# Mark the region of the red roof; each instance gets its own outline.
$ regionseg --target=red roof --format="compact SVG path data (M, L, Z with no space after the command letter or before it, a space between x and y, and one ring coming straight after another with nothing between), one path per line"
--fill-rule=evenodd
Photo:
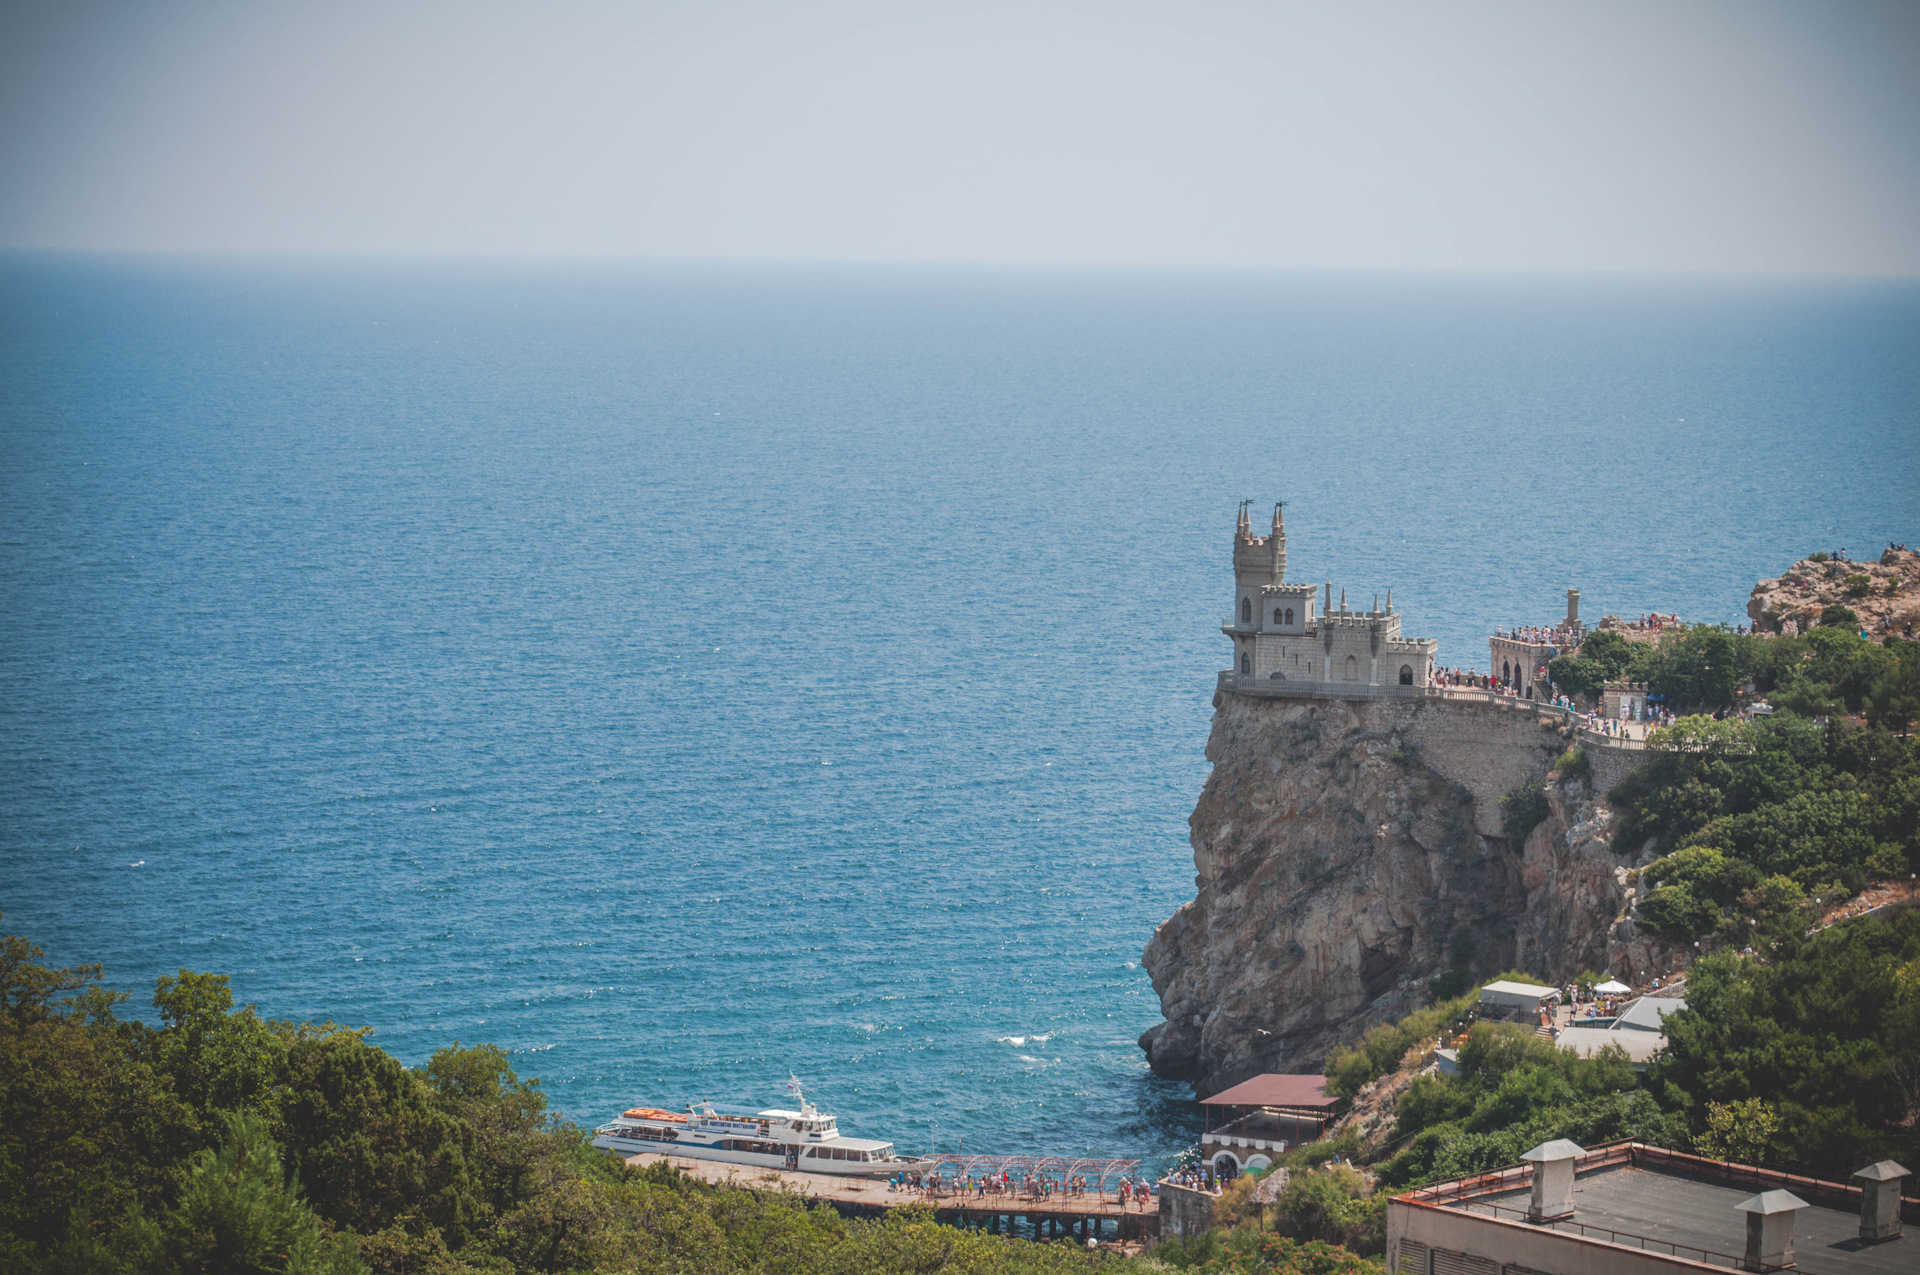
M1322 1075L1292 1074L1263 1074L1201 1101L1203 1105L1253 1106L1311 1108L1331 1108L1339 1101L1325 1092L1326 1078Z

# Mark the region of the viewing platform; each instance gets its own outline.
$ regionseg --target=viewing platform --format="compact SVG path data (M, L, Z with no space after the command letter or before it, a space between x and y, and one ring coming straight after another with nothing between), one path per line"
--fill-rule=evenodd
M1623 722L1620 735L1586 727L1583 712L1482 687L1372 685L1361 683L1295 681L1251 676L1224 670L1218 674L1217 691L1265 699L1435 701L1482 704L1495 709L1530 714L1545 722L1557 723L1572 730L1580 745L1624 752L1644 751L1647 726L1642 722Z

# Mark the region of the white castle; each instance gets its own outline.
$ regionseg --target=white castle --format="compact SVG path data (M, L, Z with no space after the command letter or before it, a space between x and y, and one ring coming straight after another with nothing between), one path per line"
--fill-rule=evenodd
M1235 610L1221 627L1233 642L1234 668L1221 677L1238 689L1288 695L1383 696L1424 694L1430 684L1437 640L1402 637L1400 616L1393 610L1390 590L1383 611L1376 596L1373 610L1349 611L1343 588L1337 612L1332 605L1332 581L1325 582L1324 604L1316 611L1316 586L1285 581L1287 555L1281 505L1275 505L1269 537L1255 537L1251 531L1247 502L1241 503L1233 550L1236 593Z

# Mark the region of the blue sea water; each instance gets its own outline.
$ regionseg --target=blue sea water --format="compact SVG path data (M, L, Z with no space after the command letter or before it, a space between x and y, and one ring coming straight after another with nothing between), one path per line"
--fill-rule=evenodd
M411 1064L453 1040L499 1042L569 1116L591 1122L633 1102L776 1101L791 1070L852 1129L922 1148L1165 1156L1193 1140L1186 1090L1147 1075L1133 1039L1159 1018L1140 949L1193 888L1185 820L1201 784L1236 502L1287 499L1292 573L1367 601L1390 587L1412 633L1440 638L1443 663L1484 666L1491 625L1556 619L1575 585L1587 611L1739 620L1750 584L1809 551L1920 540L1920 286L695 266L258 263L9 257L0 268L0 910L60 963L99 960L142 1009L153 977L182 967L231 972L237 995L273 1016L359 1023Z

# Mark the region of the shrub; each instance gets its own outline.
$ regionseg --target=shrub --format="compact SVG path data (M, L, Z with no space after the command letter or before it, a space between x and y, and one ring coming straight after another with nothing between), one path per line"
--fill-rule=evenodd
M1352 1168L1336 1165L1310 1171L1294 1173L1276 1201L1273 1213L1273 1230L1295 1240L1317 1240L1343 1245L1358 1252L1379 1252L1384 1250L1384 1211L1368 1201L1364 1178ZM1374 1235L1377 1221L1380 1233Z
M1829 561L1829 555L1824 552L1816 552L1808 555L1807 561L1817 563L1823 563Z
M1538 779L1530 777L1501 799L1503 830L1511 850L1518 854L1522 849L1528 836L1551 812L1543 787Z
M1845 581L1845 594L1850 597L1864 597L1871 591L1872 583L1870 577L1865 574L1854 574L1848 576Z
M1591 763L1583 748L1576 745L1565 750L1556 761L1553 768L1563 780L1591 777Z
M1851 608L1836 604L1827 606L1822 612L1819 622L1820 627L1854 629L1858 624L1858 616Z

